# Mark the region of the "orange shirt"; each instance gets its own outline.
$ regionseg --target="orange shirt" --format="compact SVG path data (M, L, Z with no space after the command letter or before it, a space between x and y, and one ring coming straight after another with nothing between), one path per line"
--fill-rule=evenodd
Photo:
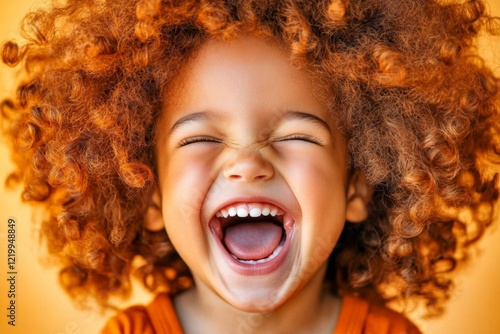
M343 299L342 307L336 327L333 334L417 334L422 333L411 322L400 314L384 307L371 305L367 301L351 296L345 296ZM167 294L158 294L152 303L147 306L135 306L127 309L110 319L100 334L184 334L170 299Z

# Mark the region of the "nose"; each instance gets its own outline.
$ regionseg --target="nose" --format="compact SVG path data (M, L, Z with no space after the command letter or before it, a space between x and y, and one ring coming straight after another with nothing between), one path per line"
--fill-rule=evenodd
M247 182L264 181L270 179L274 176L274 169L270 162L263 157L257 149L236 149L232 156L228 160L225 165L223 171L223 175L227 180L235 182Z

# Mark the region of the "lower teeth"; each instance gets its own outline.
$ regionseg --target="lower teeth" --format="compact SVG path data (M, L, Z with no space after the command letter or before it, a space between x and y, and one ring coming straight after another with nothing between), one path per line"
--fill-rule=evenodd
M273 259L279 254L283 247L284 242L282 241L275 250L274 250L272 254L265 258L257 260L245 260L237 258L235 255L231 254L232 257L238 261L245 264L258 264L267 262Z

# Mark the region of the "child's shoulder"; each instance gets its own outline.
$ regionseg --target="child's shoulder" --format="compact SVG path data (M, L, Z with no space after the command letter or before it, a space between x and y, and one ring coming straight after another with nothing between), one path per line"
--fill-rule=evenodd
M386 307L378 305L370 304L368 301L349 295L343 297L342 307L334 334L354 333L359 334L373 333L374 334L416 334L421 333L417 327L412 322L402 315Z
M183 334L182 330L170 298L166 293L159 293L149 305L145 306L132 306L119 313L110 319L102 330L100 334L123 334L128 333L133 334L137 333L146 334Z
M400 314L385 307L371 304L365 300L349 295L343 297L342 307L336 328L333 334L364 334L368 333L379 334L416 334L420 333L417 327L406 318ZM155 333L162 334L181 334L183 333L178 319L171 301L167 294L160 294L147 306L134 306L127 309L110 319L103 329L101 333L106 334L140 333L151 334Z

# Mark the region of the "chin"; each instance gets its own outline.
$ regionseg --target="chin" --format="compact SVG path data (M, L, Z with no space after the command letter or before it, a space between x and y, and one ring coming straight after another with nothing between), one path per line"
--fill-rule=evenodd
M255 313L264 313L271 312L277 309L287 300L286 293L280 291L276 291L276 289L264 289L252 290L247 287L243 287L229 292L230 296L224 299L228 304L237 309L244 312Z

